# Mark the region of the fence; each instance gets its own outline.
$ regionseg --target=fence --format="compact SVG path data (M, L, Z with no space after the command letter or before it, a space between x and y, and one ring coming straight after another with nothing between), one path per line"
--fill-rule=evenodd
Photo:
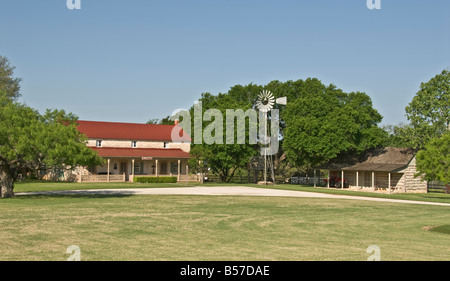
M108 175L82 175L81 178L81 182L125 182L125 172L124 174L118 175L109 175L109 177L108 179Z
M291 184L308 185L314 185L314 181L314 177L291 177ZM327 178L319 177L318 176L315 180L316 180L316 185L319 186L326 186L326 182Z
M250 177L246 175L234 175L232 179L228 182L231 183L256 183L259 181L263 181L263 177L259 176L255 179L255 175L250 175ZM207 180L206 178L205 182L215 182L220 183L221 181L220 176L216 175L207 175ZM280 176L275 176L275 180L277 184L286 183L284 177ZM270 176L268 176L268 180L272 180Z
M427 185L428 192L445 193L450 194L450 185L446 185L442 182L434 181L430 181Z
M177 182L186 182L186 177L188 182L199 182L200 180L200 175L195 174L191 174L187 176L185 175L180 174L179 177L179 181Z

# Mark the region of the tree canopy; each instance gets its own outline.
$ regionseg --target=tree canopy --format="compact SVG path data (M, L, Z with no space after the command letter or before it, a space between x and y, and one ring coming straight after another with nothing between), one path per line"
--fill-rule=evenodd
M445 131L450 129L450 72L447 70L443 70L442 72L431 79L427 82L420 85L420 89L406 108L405 108L407 117L410 122L411 128L414 132L408 132L410 139L409 141L412 148L418 149L422 148L432 139L440 137Z
M9 100L3 97L0 103L0 157L1 197L13 197L14 183L19 172L25 173L29 171L35 171L39 169L48 169L59 168L72 169L79 165L88 166L102 164L102 159L92 150L85 145L85 137L76 129L76 116L72 114L68 114L61 110L48 110L43 116L37 111L23 104Z
M440 137L432 140L426 145L424 149L418 152L416 156L416 167L419 172L419 174L423 176L425 180L434 181L434 180L443 182L446 184L450 184L450 131L445 133Z
M287 155L289 161L295 162L297 166L315 167L314 166L328 161L340 155L348 153L360 153L367 149L380 146L386 137L386 132L376 125L382 120L382 116L373 108L370 97L364 93L358 92L346 93L332 85L326 86L317 79L308 79L288 83L289 87L286 92L290 97L286 109L281 116L285 123L283 148Z
M168 116L161 119L155 118L150 119L145 123L147 124L151 124L168 125L173 125L174 123L175 122L170 119L170 116Z
M248 129L244 133L244 143L238 143L238 132L236 122L234 125L234 131L232 135L233 141L227 140L226 122L227 118L227 109L241 109L245 111L252 108L253 104L253 100L257 95L260 87L251 84L246 86L237 85L231 88L227 94L219 94L215 96L209 93L204 93L199 100L201 107L196 109L201 111L201 117L195 113L195 104L190 110L190 114L194 119L192 123L192 141L190 154L193 156L190 162L191 166L198 168L207 166L215 173L220 176L222 182L229 182L238 168L246 168L249 159L258 153L257 146L249 142ZM200 124L202 133L202 136L196 135L194 125ZM214 116L208 116L208 110L212 110ZM246 128L249 128L249 120L246 121ZM214 142L208 141L206 138L214 139ZM197 120L199 116L202 120Z
M11 65L9 61L6 57L0 56L0 95L5 97L9 99L16 100L20 95L20 83L21 79L14 76L14 71L15 67Z
M281 149L286 153L286 160L298 167L312 167L346 153L358 153L370 148L380 146L385 140L386 132L377 125L383 118L373 107L369 96L360 92L346 93L332 85L326 86L317 79L311 78L304 80L282 82L275 80L263 86L254 84L232 86L228 92L215 95L204 93L201 98L203 113L209 109L218 109L221 114L220 118L224 121L226 109L239 109L245 110L253 108L261 90L269 90L277 97L287 97L287 106L274 104L274 107L280 110L281 119L279 135L282 145ZM224 139L223 144L206 144L201 140L195 144L195 133L192 127L193 144L191 146L191 153L197 162L199 158L206 160L211 169L221 176L224 180L228 180L237 167L246 167L250 157L258 154L258 145L250 145L246 134L246 145L234 144L226 144L224 135L219 137ZM212 119L207 122L202 121L202 130L208 131ZM190 116L194 116L192 107Z
M102 160L96 153L85 145L86 138L77 130L77 116L71 113L67 113L63 110L48 110L43 114L23 103L18 102L20 86L20 79L13 77L13 68L6 58L0 56L0 197L13 197L14 184L18 174L41 169L48 169L59 168L72 169L79 165L88 166L100 164Z

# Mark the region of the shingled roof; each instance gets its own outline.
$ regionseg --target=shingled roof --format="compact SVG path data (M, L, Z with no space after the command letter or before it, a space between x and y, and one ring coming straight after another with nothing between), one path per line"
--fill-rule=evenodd
M406 166L407 166L414 156L414 152L412 150L405 148L388 147L384 148L372 149L361 155L350 157L346 159L335 159L320 167L322 169L352 171L369 171L392 172L401 169Z

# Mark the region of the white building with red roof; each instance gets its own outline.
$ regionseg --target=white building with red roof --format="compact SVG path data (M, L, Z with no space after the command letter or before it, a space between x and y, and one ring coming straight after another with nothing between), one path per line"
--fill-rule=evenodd
M172 131L175 129L179 131L178 125L166 125L146 124L90 121L78 121L78 130L87 137L87 146L97 152L100 156L106 160L104 165L96 167L88 167L80 168L78 174L78 181L86 182L89 181L104 181L108 182L121 181L132 181L137 177L165 177L169 176L176 177L180 181L182 175L186 175L190 147L190 139L186 137L176 142L172 140Z

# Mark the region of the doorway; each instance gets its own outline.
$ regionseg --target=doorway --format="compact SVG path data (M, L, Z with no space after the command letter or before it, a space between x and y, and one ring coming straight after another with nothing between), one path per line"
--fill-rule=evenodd
M128 167L127 162L121 162L120 165L120 174L126 173L125 174L125 181L129 181L129 177L127 167Z

